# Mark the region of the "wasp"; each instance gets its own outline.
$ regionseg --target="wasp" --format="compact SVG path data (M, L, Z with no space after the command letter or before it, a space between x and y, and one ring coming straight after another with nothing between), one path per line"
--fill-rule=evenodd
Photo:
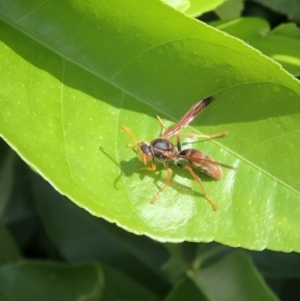
M193 139L200 138L211 139L225 136L229 133L226 131L212 135L192 134L181 133L182 129L190 124L215 98L211 96L194 104L187 112L174 126L169 129L167 129L160 117L156 116L162 128L162 133L159 137L154 139L150 143L145 141L138 142L136 138L128 128L124 126L122 128L131 138L135 144L126 146L130 148L136 148L138 159L146 165L146 167L141 168L142 170L155 171L156 169L156 161L157 161L163 164L167 172L166 180L164 185L157 193L151 201L152 205L169 184L171 178L172 170L169 166L170 162L179 167L187 170L200 186L204 196L215 211L218 207L217 205L206 192L200 178L196 174L193 169L194 168L199 170L205 173L209 176L215 179L220 180L222 176L222 170L220 166L231 169L235 169L234 167L218 162L200 150L191 148L182 149L181 137L188 137ZM176 135L176 147L170 139ZM188 162L189 164L182 163L183 160ZM151 166L147 165L149 161L151 161Z

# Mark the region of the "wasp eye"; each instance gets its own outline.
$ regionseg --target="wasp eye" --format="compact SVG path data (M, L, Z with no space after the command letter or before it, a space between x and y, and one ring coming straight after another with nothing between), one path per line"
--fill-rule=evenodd
M144 143L141 147L142 152L148 156L151 156L152 155L150 146L145 144Z
M138 159L143 162L145 163L153 158L152 151L151 147L147 144L147 143L143 142L139 144L138 153Z

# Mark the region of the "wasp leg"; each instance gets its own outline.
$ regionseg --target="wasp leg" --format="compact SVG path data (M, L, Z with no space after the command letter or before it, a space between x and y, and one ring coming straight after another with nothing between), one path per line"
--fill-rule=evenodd
M178 166L189 171L189 172L195 180L200 186L205 197L209 203L210 203L214 210L216 210L218 209L218 205L209 197L204 188L202 184L201 179L197 176L189 165L177 164L177 166Z
M176 136L177 142L177 146L178 152L181 152L182 148L182 143L181 142L180 135L178 135Z
M155 171L156 169L156 165L154 161L154 160L153 158L151 166L143 167L139 169L142 170Z
M157 115L156 117L158 120L162 128L162 134L166 132L167 130L167 128L160 117Z
M166 166L166 169L168 173L167 176L165 183L165 184L158 192L155 196L150 203L153 204L156 202L159 196L164 190L168 185L169 185L172 172L171 168L170 168Z
M178 135L194 139L197 138L212 139L222 137L228 135L228 132L226 131L221 132L216 134L209 135L203 134L194 134L182 133L178 134Z

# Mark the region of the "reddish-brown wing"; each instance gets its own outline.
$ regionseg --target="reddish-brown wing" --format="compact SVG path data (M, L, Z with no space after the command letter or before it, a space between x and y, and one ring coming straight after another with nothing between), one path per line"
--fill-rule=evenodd
M199 114L215 99L211 96L207 98L198 102L191 107L188 111L172 128L165 131L161 137L168 138L170 138L175 135L179 133L182 129L190 124L198 114Z

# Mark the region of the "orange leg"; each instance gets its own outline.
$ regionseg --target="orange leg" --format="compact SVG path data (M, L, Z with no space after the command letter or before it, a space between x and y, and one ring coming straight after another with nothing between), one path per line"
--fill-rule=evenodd
M209 203L210 203L214 210L217 210L218 208L217 204L208 196L202 184L201 180L194 172L190 166L186 165L180 165L182 164L178 165L178 166L184 169L188 170L195 180L200 186L205 197Z
M222 137L228 135L228 132L226 131L221 132L216 134L209 135L203 134L190 134L182 133L178 134L178 135L194 139L197 138L201 138L210 139Z
M158 120L163 130L162 133L163 135L167 130L167 128L160 117L157 115L156 117Z
M152 161L152 165L150 166L140 168L140 170L142 170L155 171L156 169L156 165L153 159Z
M154 204L157 200L159 196L164 190L168 185L169 185L172 172L171 168L167 167L166 166L167 173L168 171L167 177L165 182L165 186L164 184L163 188L160 189L153 199L152 198L151 204Z

